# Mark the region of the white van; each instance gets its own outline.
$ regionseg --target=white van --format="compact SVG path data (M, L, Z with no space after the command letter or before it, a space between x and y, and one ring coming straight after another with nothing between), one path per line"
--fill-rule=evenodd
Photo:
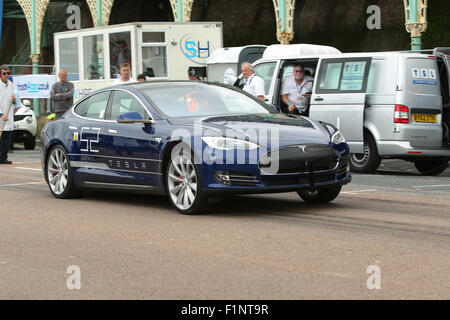
M323 46L299 44L297 45L272 45L266 49L262 58L254 63L255 72L266 80L266 102L275 105L284 112L288 111L280 96L281 86L285 78L293 73L293 64L301 64L314 79L313 91L310 100L309 117L333 124L341 130L346 138L351 150L351 167L354 172L372 172L377 169L382 158L397 158L415 162L416 169L425 174L439 174L447 168L450 157L450 147L449 62L450 48L436 48L433 53L403 52L341 53L335 48Z

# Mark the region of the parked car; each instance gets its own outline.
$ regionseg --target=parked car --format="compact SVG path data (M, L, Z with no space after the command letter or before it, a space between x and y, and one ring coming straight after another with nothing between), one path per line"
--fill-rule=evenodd
M210 195L238 193L267 193L296 191L303 200L315 203L332 201L338 196L341 186L351 181L349 161L349 148L340 132L333 126L302 117L293 117L276 113L260 100L232 86L207 82L179 81L161 81L149 83L130 84L106 88L98 91L77 102L61 119L47 123L41 133L43 171L51 192L57 198L75 197L79 191L89 188L103 188L125 190L136 190L167 194L177 210L184 214L202 212Z
M18 109L14 116L14 130L13 143L19 143L23 142L26 150L34 150L35 148L37 128L37 120L34 112L30 106L31 104L29 100L25 100L22 102L23 106Z

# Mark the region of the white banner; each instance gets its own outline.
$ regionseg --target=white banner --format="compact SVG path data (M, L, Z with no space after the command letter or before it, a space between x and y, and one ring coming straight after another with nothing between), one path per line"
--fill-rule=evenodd
M56 81L56 76L54 75L36 74L38 75L29 75L13 76L13 83L21 98L50 98L50 93L52 86Z

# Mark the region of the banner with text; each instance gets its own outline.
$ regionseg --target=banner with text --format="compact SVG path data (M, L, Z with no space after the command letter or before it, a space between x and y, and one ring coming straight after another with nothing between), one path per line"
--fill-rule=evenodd
M52 86L56 81L56 75L49 75L39 74L37 75L29 75L13 76L13 82L20 95L21 98L50 98L50 93Z

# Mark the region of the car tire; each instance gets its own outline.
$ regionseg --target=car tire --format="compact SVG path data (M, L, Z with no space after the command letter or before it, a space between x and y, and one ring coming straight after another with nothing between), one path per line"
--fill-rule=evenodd
M76 197L78 193L77 192L74 182L69 158L63 147L58 145L52 148L47 158L46 163L45 170L46 180L52 193L56 198L67 199Z
M436 175L440 174L445 171L448 167L449 160L433 160L435 161L427 160L418 160L414 162L416 169L421 173L425 175Z
M201 177L199 167L193 162L194 156L191 150L187 145L180 143L172 149L170 158L166 168L165 181L169 197L174 207L182 214L190 215L202 213L205 211L208 200L201 187Z
M24 142L24 146L26 150L34 150L35 148L36 142L36 138L37 137L33 136L32 137L25 140Z
M375 172L378 168L381 162L381 158L378 154L377 147L375 142L373 138L370 133L364 133L364 154L359 154L351 153L350 158L351 171L357 173L371 173Z
M308 203L327 203L333 201L339 194L341 190L342 186L339 186L335 187L330 187L318 189L306 189L298 190L297 192L300 197L303 200Z

